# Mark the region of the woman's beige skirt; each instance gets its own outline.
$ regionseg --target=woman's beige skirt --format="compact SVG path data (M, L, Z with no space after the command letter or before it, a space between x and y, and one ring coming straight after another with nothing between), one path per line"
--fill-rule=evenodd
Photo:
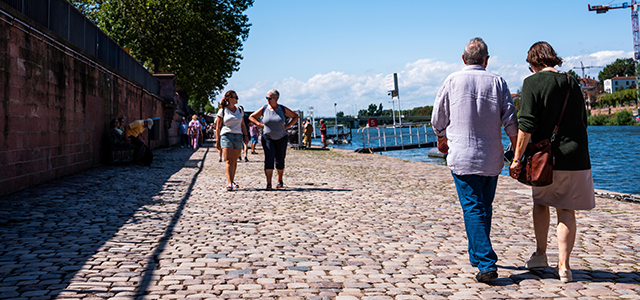
M595 201L593 180L591 170L567 171L553 171L553 184L541 187L532 187L532 195L534 203L558 208L574 210L587 210L595 207Z

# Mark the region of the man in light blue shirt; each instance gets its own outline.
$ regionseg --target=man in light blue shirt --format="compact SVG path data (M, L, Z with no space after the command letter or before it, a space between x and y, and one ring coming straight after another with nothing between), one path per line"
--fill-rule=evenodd
M492 204L495 194L498 176L504 165L501 125L515 146L518 127L516 110L506 82L499 76L486 71L489 57L487 46L481 38L475 38L467 43L462 58L466 66L463 70L453 73L446 78L437 95L432 114L432 127L437 136L437 147L443 153L448 154L447 163L452 173L463 212L471 266L478 267L480 272L475 276L478 281L487 283L498 277L496 264L497 256L491 246L490 235L492 212Z

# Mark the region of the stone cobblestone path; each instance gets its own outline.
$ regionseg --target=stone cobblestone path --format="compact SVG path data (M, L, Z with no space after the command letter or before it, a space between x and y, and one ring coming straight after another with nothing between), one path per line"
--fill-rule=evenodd
M0 299L235 299L239 298L298 299L585 299L640 299L640 204L598 198L595 210L578 212L578 236L572 256L575 283L563 284L553 276L551 267L536 272L523 269L524 262L534 250L529 189L507 177L500 177L494 208L492 240L499 257L499 278L490 285L474 282L475 269L469 265L462 217L450 172L446 167L376 155L357 154L343 150L320 151L288 150L284 189L266 192L261 153L249 156L250 162L239 162L237 178L240 189L229 193L225 189L224 164L219 162L215 148L208 144L196 151L178 148L156 150L153 167L104 166L0 198ZM553 267L557 260L557 242L554 230L550 230L549 260Z

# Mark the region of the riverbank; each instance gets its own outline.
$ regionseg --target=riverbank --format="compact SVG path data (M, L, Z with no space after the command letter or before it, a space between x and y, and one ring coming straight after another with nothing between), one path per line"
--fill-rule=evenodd
M637 168L640 160L640 153L636 149L640 142L640 126L588 126L590 156L595 188L622 193L640 195L640 173ZM446 160L439 158L432 158L428 157L429 148L380 152L380 154L413 161L426 162L441 165L446 165ZM362 146L362 134L353 134L352 144L342 145L331 145L331 147L349 150L354 150ZM509 145L509 138L503 134L503 145ZM503 175L508 175L508 167L506 164L501 173ZM392 138L386 142L391 145L395 142Z
M534 249L529 188L501 175L495 200L492 240L499 259L499 278L491 285L476 283L473 278L477 270L469 265L462 217L450 172L447 167L383 156L358 154L344 150L318 151L288 150L284 190L265 192L262 155L249 155L250 163L239 162L237 175L238 191L225 191L224 164L219 162L214 147L208 144L196 152L179 148L157 150L153 167L105 166L8 196L0 198L0 284L0 298L40 299L52 297L82 299L111 298L136 299L138 295L147 295L142 299L290 297L294 299L333 297L340 299L457 299L546 298L584 299L640 298L640 205L598 197L595 210L578 212L579 235L572 255L575 283L564 284L553 277L551 268L530 272L522 267ZM554 266L557 259L557 242L553 229L550 233L549 261Z

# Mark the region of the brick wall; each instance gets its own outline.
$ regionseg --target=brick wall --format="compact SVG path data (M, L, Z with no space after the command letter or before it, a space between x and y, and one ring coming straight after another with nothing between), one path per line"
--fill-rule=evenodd
M636 108L635 103L634 105L630 105L626 105L618 106L602 108L592 108L590 111L591 115L609 114L613 114L624 110L632 110Z
M172 116L175 111L170 103L171 99L162 98L144 90L137 84L105 66L69 43L18 13L15 21L1 14L0 26L0 196L43 182L85 170L104 162L104 137L111 119L124 116L127 122L152 117L160 117L163 125L161 129L161 139L149 143L152 149L170 144L169 137L175 140L176 132L168 132L178 130L169 122L165 122L166 116ZM147 141L147 130L142 136Z

